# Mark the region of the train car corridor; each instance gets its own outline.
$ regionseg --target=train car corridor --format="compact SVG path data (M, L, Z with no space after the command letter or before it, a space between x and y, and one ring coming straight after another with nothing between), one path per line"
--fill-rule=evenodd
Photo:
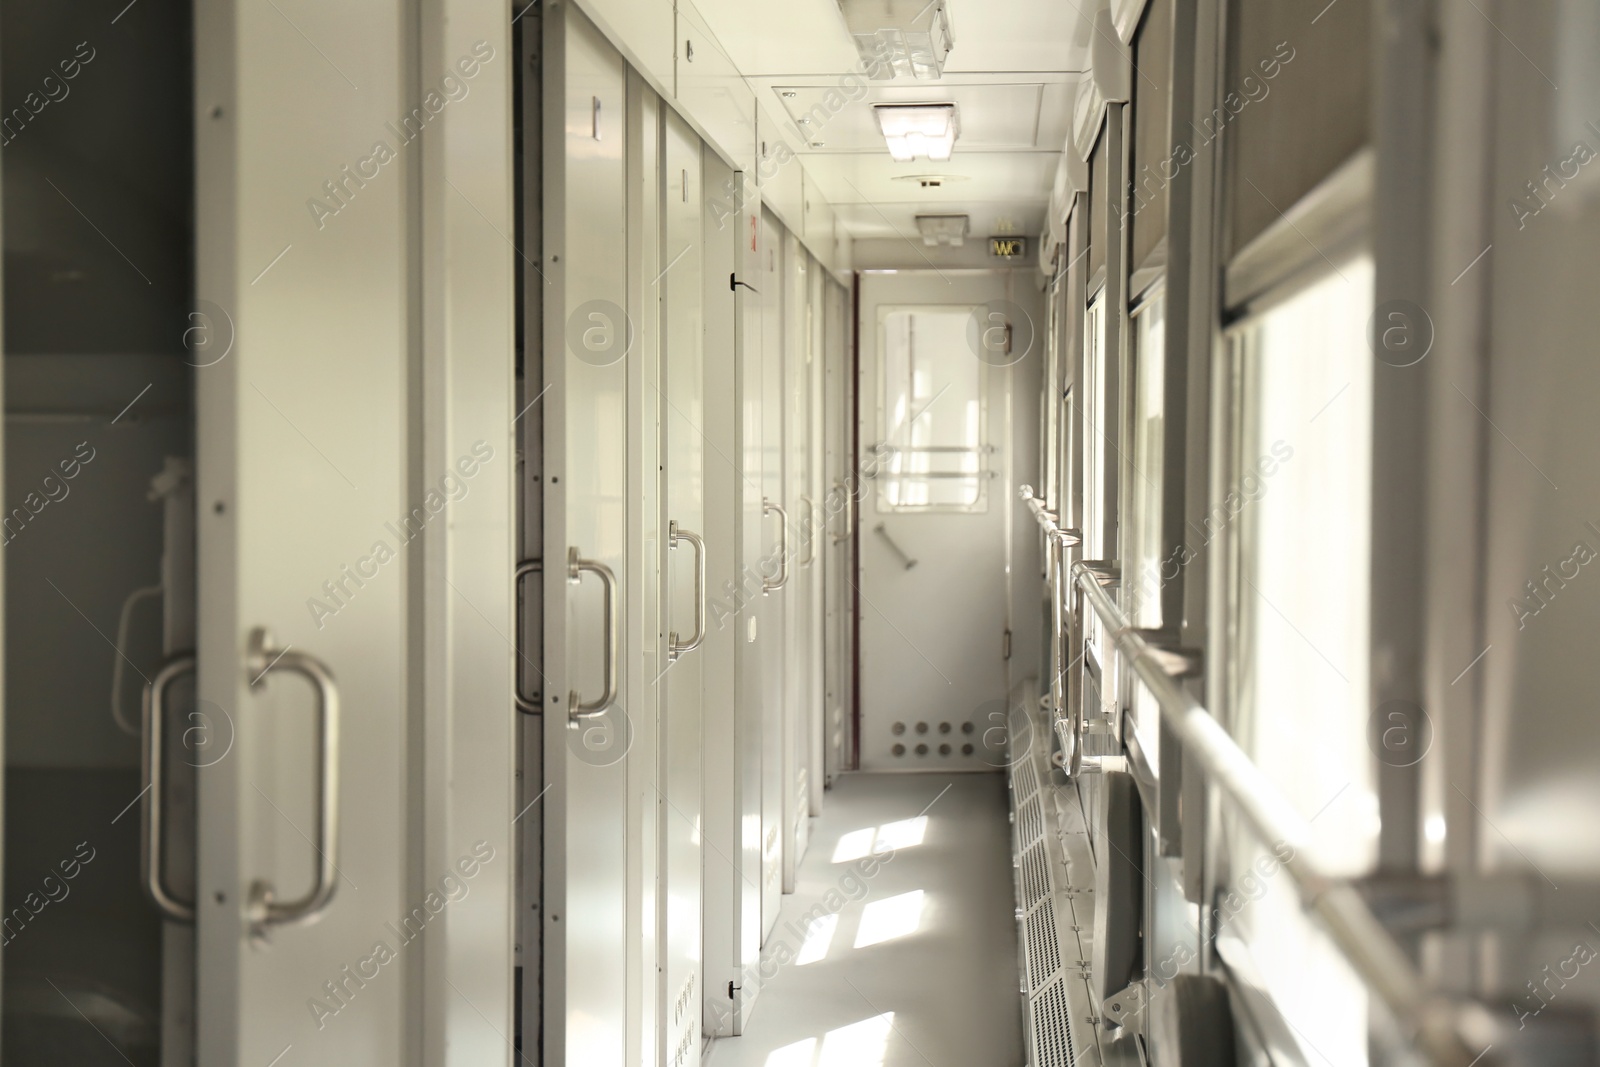
M1600 1067L1600 0L0 0L0 1067Z
M714 1067L962 1067L977 1064L1021 1064L1024 1056L1006 782L1000 773L956 776L853 773L838 778L798 873L796 892L786 897L758 968L741 981L759 986L758 1007L743 1035L714 1041L707 1062Z

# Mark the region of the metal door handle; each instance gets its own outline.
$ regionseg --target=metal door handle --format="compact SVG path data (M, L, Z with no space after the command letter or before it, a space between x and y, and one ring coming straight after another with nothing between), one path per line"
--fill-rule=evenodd
M779 553L781 567L778 580L769 582L763 574L762 586L763 596L785 587L789 576L788 558L789 552L788 516L784 507L763 497L763 517L771 513L777 513L781 519Z
M706 635L706 591L705 546L703 539L697 534L680 528L675 519L669 523L669 548L675 548L680 540L688 542L695 550L695 587L696 591L695 630L691 640L683 645L679 643L677 631L670 632L668 647L669 660L676 660L680 655L694 650L700 646Z
M842 478L834 478L834 489L845 491L845 533L839 534L834 534L834 544L842 544L846 541L850 541L851 534L854 534L854 526L853 513L856 508L856 495Z
M576 547L570 547L568 562L568 579L575 584L579 583L584 572L594 573L601 578L604 592L604 624L606 632L604 648L604 690L598 701L584 702L575 688L569 692L569 717L576 719L596 718L604 714L615 702L617 690L617 654L620 637L617 607L617 579L610 567L598 561L583 559Z
M144 744L143 759L143 801L141 877L146 896L168 919L191 924L195 917L195 902L179 900L167 889L162 878L164 815L164 779L163 758L167 692L178 677L195 672L196 662L194 654L175 655L165 663L145 688L142 707Z
M528 715L541 712L542 693L536 693L531 697L524 697L521 689L522 667L526 660L523 627L524 612L522 602L523 579L530 574L542 572L542 560L533 559L518 563L514 575L514 601L516 613L514 651L517 658L516 673L514 677L514 699L517 710Z
M814 502L807 496L803 494L799 497L806 506L806 520L808 525L805 540L807 557L797 562L802 568L808 567L814 562L815 556L814 536L816 525L815 518L816 508Z
M885 524L880 522L875 528L874 532L878 534L885 542L889 548L902 562L906 570L912 569L916 565L917 560L909 556L891 537L887 531Z
M314 656L288 648L275 649L265 628L254 629L245 665L253 688L264 684L270 674L281 671L300 675L311 683L317 695L319 729L316 838L313 845L318 854L315 882L308 893L295 901L279 902L271 883L260 879L251 886L250 912L256 936L263 935L268 925L284 925L314 921L332 900L337 883L339 788L339 700L336 682L329 668Z

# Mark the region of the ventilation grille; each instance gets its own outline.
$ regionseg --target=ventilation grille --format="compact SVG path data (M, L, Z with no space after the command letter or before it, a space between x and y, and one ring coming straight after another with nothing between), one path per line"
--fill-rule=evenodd
M1015 765L1011 783L1016 801L1019 805L1033 797L1037 791L1038 779L1031 760L1024 759Z
M1031 1028L1034 1041L1035 1067L1075 1067L1075 1059L1073 1055L1069 1004L1065 989L1066 977L1061 975L1048 987L1032 999L1029 1006Z
M1056 925L1056 916L1053 902L1046 900L1041 906L1029 913L1024 921L1027 966L1030 993L1037 991L1061 971L1061 962Z
M1047 849L1041 841L1024 850L1021 867L1022 908L1025 912L1030 911L1041 901L1050 896L1052 887Z
M1019 805L1017 819L1018 842L1019 848L1025 850L1043 837L1042 817L1037 796Z

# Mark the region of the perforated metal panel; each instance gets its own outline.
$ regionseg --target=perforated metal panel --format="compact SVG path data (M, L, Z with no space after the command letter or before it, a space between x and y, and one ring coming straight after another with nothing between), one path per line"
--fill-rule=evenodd
M1031 750L1014 754L1008 777L1015 815L1015 835L1020 953L1030 1067L1059 1067L1076 1064L1081 1056L1094 1057L1095 1039L1086 985L1078 971L1087 952L1079 930L1092 920L1092 896L1071 896L1073 881L1067 866L1066 849L1058 822L1055 788L1049 781L1041 763L1043 752ZM1073 1011L1086 1026L1081 1036L1074 1034ZM1085 859L1081 864L1086 878L1093 866ZM1024 696L1023 707L1037 707ZM1035 733L1044 729L1036 720Z
M1073 1067L1076 1063L1071 1036L1072 1031L1069 1002L1066 992L1066 978L1062 975L1029 1003L1029 1026L1034 1039L1035 1067Z
M1030 993L1036 992L1061 971L1061 957L1056 925L1056 915L1053 903L1048 896L1025 916L1024 925L1025 954Z
M1020 886L1022 894L1022 906L1025 912L1031 910L1042 900L1046 899L1052 891L1052 880L1049 872L1047 850L1041 841L1024 850L1020 867Z
M1024 849L1041 838L1043 833L1043 827L1039 803L1036 796L1018 806L1016 823L1019 847Z
M1015 801L1019 805L1033 797L1037 791L1038 783L1038 777L1031 761L1025 760L1015 765L1011 779L1011 785Z

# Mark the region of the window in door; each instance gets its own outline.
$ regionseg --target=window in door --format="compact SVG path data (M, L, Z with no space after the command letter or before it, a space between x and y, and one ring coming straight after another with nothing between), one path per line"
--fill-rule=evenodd
M883 491L876 494L879 511L986 511L991 449L986 440L987 395L986 366L978 357L968 335L978 309L968 306L886 307L880 312L881 396L879 411L881 463L878 476Z

